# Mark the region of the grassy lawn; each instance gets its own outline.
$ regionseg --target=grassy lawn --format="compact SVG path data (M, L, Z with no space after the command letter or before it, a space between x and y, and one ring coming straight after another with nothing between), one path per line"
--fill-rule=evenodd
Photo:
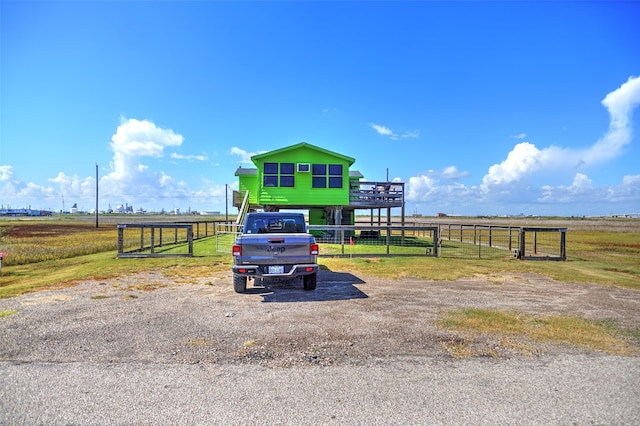
M536 352L535 343L566 344L590 350L625 356L638 354L638 348L628 343L624 338L629 335L638 336L638 331L623 330L610 321L605 320L595 321L573 316L560 315L539 317L520 313L480 309L462 309L446 313L438 320L437 327L460 333L460 338L447 343L447 348L454 357L463 358L474 356L493 356L491 348L481 348L479 353L473 347L474 340L481 335L494 337L495 344L521 353L532 354Z
M9 297L43 288L72 284L79 280L104 278L152 270L162 269L168 274L209 274L219 271L228 271L231 266L231 254L218 252L216 237L210 237L194 241L194 256L181 258L145 258L117 259L117 231L114 225L95 228L91 224L70 222L51 222L41 221L0 221L0 250L8 254L3 264L0 280L0 297ZM392 279L414 277L435 280L455 280L463 277L484 276L490 277L498 273L538 273L558 281L594 283L607 286L618 286L640 290L640 232L602 231L587 229L567 232L567 261L520 261L510 257L495 259L457 259L424 257L425 244L406 248L393 247L392 253L417 254L405 257L384 257L386 247L380 247L380 256L357 257L360 251L372 249L358 245L345 247L345 254L353 253L354 257L321 257L319 261L323 266L336 271L348 271L357 275L370 275ZM163 247L166 252L185 253L185 244ZM332 249L339 255L340 245L321 245L322 254L330 254ZM230 245L233 239L229 234L223 242Z
M0 221L0 250L7 254L0 276L0 299L43 289L71 286L81 280L110 278L148 271L160 270L166 275L184 283L222 271L230 271L232 259L229 253L234 239L232 234L195 240L193 245L194 257L143 258L117 258L117 230L114 225L95 228L85 223L28 221ZM404 256L387 257L385 244L365 244L361 241L343 248L337 244L321 244L320 266L336 271L346 271L355 275L374 276L393 280L409 277L437 280L454 280L466 277L492 278L505 273L537 273L561 282L581 282L640 290L640 232L627 232L623 229L579 229L567 233L567 261L520 261L497 250L494 258L472 259L425 257L425 250L431 247L429 241L416 238L412 247L391 247L391 253ZM639 339L637 330L623 330L610 320L597 321L571 316L532 316L517 312L476 309L461 309L442 313L435 326L453 333L457 336L444 344L453 357L496 356L496 347L527 355L537 353L537 343L567 345L619 355L637 355L638 347L628 342ZM157 249L156 253L187 253L187 244L170 244ZM16 314L14 310L0 311L0 318ZM134 247L141 241L139 236L130 243ZM489 345L478 345L488 335Z

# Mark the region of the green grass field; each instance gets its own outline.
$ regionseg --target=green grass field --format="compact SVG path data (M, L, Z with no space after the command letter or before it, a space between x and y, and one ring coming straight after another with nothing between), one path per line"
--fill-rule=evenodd
M175 274L207 274L231 268L231 254L218 251L217 243L231 244L233 236L229 235L218 241L214 236L194 241L194 256L185 258L151 258L117 259L117 230L114 224L105 224L97 228L89 223L41 219L37 220L0 220L0 251L7 253L0 277L0 297L10 297L48 287L70 285L79 280L92 278L97 279L159 269ZM629 224L621 227L603 226L603 230L580 228L567 231L567 262L543 261L522 261L507 257L492 259L467 259L435 258L423 256L429 244L425 241L412 247L395 247L390 253L410 255L399 257L385 257L386 246L378 246L379 254L371 253L371 248L358 244L345 247L345 256L341 256L342 245L321 244L320 264L332 270L395 279L403 277L416 277L435 280L455 280L463 277L484 276L489 277L498 273L538 273L559 281L593 283L608 286L618 286L640 290L640 220ZM162 247L165 252L185 252L184 244ZM367 250L367 258L358 256Z
M0 276L0 299L45 289L71 286L81 280L111 278L145 271L160 270L177 283L189 283L217 272L230 270L232 261L229 251L235 237L231 234L194 240L192 257L140 258L117 258L117 229L113 223L96 228L86 223L55 220L6 221L0 221L0 251L7 254ZM580 228L567 233L567 261L523 261L504 255L504 250L481 248L495 251L495 257L488 255L481 259L467 258L427 257L424 252L433 245L427 238L413 238L409 247L391 246L390 253L404 256L386 256L387 245L379 241L356 241L355 245L321 244L320 266L335 271L345 271L355 275L373 276L395 280L405 277L414 277L432 280L454 280L466 277L493 279L507 273L537 273L561 282L589 283L640 290L640 221L637 227ZM502 347L525 354L536 353L535 342L570 345L617 355L637 355L637 346L629 344L629 339L637 341L639 331L622 329L613 323L566 316L531 316L516 312L506 312L494 310L462 309L443 313L436 326L460 336L445 345L453 357L494 356L495 347ZM168 244L156 249L156 253L186 253L186 244ZM494 346L476 348L473 344L478 336L493 336ZM127 245L134 248L140 244L139 232ZM463 247L467 242L444 241L453 248ZM0 311L0 317L14 315L17 311Z

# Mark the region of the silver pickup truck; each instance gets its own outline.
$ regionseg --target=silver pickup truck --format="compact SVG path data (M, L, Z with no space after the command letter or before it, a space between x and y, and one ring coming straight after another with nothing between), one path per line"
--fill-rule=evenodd
M247 278L258 279L285 279L302 277L305 290L315 290L317 279L318 266L317 262L318 248L314 236L307 232L304 214L279 212L272 213L264 212L255 212L247 215L241 232L238 236L232 250L234 261L232 269L233 275L234 290L239 293L246 292Z

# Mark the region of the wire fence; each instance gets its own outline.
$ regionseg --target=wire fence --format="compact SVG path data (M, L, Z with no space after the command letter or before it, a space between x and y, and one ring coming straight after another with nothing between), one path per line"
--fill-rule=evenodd
M216 235L216 222L171 222L153 223L145 222L118 224L118 258L135 257L187 256L193 256L193 241L199 239Z
M441 250L441 257L456 258L479 258L490 259L512 257L517 253L513 250L518 250L520 228L474 225L456 225L441 226L440 242Z
M520 236L519 246L517 255L520 259L537 260L566 260L566 228L549 228L523 227Z
M413 256L420 255L434 257L438 257L438 228L434 226L415 226L410 228L399 226L365 226L361 225L349 226L322 226L312 225L309 232L316 236L316 241L321 245L320 256L377 256L382 255L405 256Z
M309 226L309 232L313 234L320 245L320 256L342 257L347 256L418 256L469 259L502 259L507 258L551 260L566 260L566 228L540 228L453 224L427 226L417 225L404 226L386 225L325 226L313 225ZM239 229L231 225L218 225L217 233L217 251L230 253Z

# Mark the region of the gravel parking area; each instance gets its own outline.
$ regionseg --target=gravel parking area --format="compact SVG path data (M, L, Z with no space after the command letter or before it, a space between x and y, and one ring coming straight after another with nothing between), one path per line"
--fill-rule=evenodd
M445 343L463 337L438 328L435 321L443 312L463 307L511 310L539 315L569 314L591 319L609 319L625 329L640 330L640 292L594 285L557 283L540 276L521 274L445 282L405 279L392 281L321 270L316 292L304 292L300 282L284 282L253 288L246 294L234 294L229 273L178 282L157 272L115 279L82 282L75 286L0 300L0 311L15 310L16 314L0 317L0 424L230 424L295 424L303 422L353 424L455 424L470 423L509 424L640 424L639 358L613 356L560 345L537 344L533 353L520 353L489 336L474 337L472 344L478 353L492 352L492 357L453 359ZM627 343L638 350L640 343L632 335Z

